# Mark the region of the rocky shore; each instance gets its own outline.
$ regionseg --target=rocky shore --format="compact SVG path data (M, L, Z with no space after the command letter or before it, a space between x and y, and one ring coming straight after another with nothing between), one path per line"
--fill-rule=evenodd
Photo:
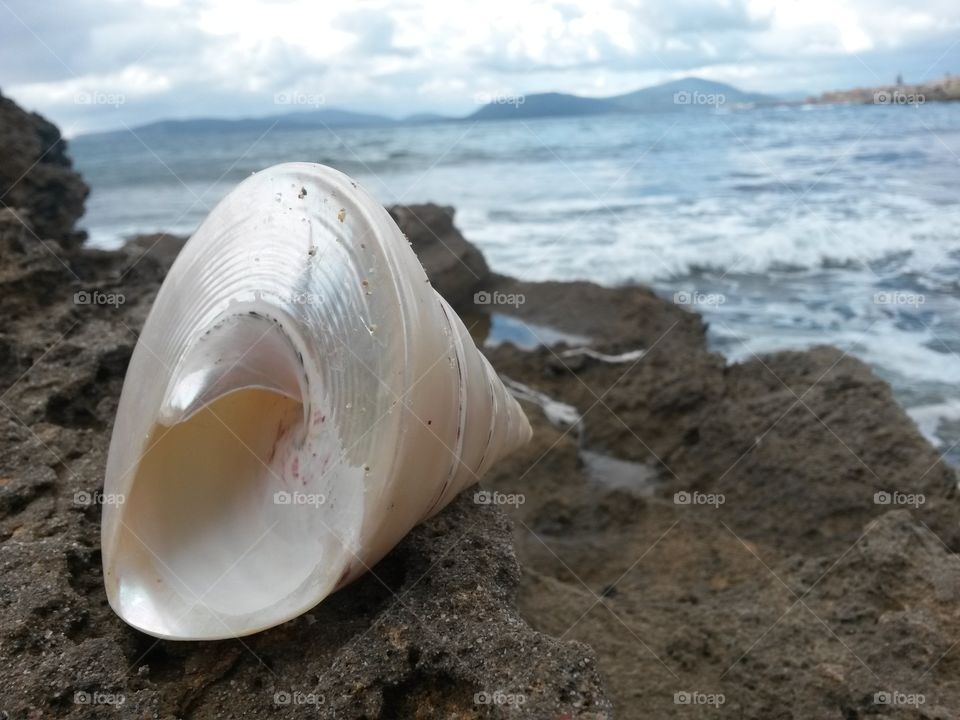
M107 606L100 570L98 505L106 452L124 371L150 303L183 239L149 235L114 253L83 248L75 233L76 207L51 223L32 194L6 195L0 221L0 527L0 718L245 718L282 717L365 718L955 718L960 712L960 522L955 471L941 461L868 367L830 347L778 354L732 365L708 350L703 320L639 287L609 289L586 283L531 283L490 273L481 254L456 231L453 210L432 205L391 209L437 287L457 306L498 371L516 385L535 430L532 444L494 468L482 484L413 532L369 574L299 619L243 640L197 643L159 642L124 625ZM6 116L0 128L0 165L8 162L8 138L46 130L23 114ZM83 180L61 163L45 197L79 193ZM29 153L0 177L17 179L38 159Z

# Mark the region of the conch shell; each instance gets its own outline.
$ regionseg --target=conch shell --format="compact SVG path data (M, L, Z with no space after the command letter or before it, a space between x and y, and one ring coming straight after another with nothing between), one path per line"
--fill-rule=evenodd
M248 635L296 617L368 570L419 523L440 510L501 457L528 441L532 431L522 411L475 345L461 320L432 287L403 235L383 207L348 177L328 167L303 162L275 166L246 179L213 210L178 256L151 309L127 371L109 451L104 496L118 501L104 505L102 532L104 577L110 605L125 622L153 636L176 639L212 639Z

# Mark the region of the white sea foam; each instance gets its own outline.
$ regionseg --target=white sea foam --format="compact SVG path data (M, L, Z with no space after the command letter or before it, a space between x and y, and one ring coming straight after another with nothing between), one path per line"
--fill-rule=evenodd
M951 253L960 252L960 241L955 232L956 218L934 212L929 206L908 198L899 198L894 206L875 207L869 200L850 201L844 207L792 205L790 196L736 206L725 200L706 198L680 205L666 203L654 208L646 204L616 215L601 212L522 222L500 222L472 214L465 217L467 234L481 245L495 270L515 273L520 266L531 279L600 279L609 284L664 281L705 269L728 274L756 274L778 269L816 270L825 266L847 265L869 273L877 272L866 265L899 255L898 271L925 275L939 268L943 271L960 263ZM539 216L538 209L517 207L515 213ZM586 246L583 237L592 238Z
M958 438L949 438L940 434L940 429L945 422L960 421L960 398L952 398L947 401L908 408L908 413L924 437L935 446L950 446L956 443Z

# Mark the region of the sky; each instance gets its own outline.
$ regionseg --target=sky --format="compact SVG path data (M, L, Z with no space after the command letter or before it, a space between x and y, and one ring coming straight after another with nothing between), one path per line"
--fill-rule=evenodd
M334 107L399 116L425 111L464 116L488 99L554 91L602 97L690 75L727 82L746 90L780 94L814 94L826 90L891 83L899 72L906 81L929 80L960 71L960 1L944 0L591 0L583 2L542 2L535 0L203 0L59 0L53 5L35 0L0 0L0 92L54 120L66 135L137 125L164 118L261 116L314 107Z

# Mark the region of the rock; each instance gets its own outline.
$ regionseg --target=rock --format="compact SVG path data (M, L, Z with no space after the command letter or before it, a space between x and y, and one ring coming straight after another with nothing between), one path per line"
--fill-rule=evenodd
M524 305L497 309L562 332L589 334L602 352L648 349L636 363L567 363L560 346L527 353L505 343L487 350L497 371L577 408L583 419L575 431L552 427L535 404L525 405L535 428L532 444L493 469L482 484L505 497L522 493L524 502L505 506L516 523L515 542L523 569L520 610L541 631L591 643L608 684L618 718L674 717L689 711L702 717L913 717L920 697L923 717L951 717L960 705L960 621L955 610L960 581L956 552L960 545L956 471L944 464L893 398L889 387L859 361L831 347L779 353L732 365L707 351L705 329L700 319L641 289L549 284L500 279L496 288L526 295ZM615 485L591 472L584 450L614 459L620 472Z
M6 257L12 254L23 254L31 242L30 236L34 231L25 211L6 207L0 207L0 257Z
M389 208L389 212L409 241L421 262L432 285L455 307L472 304L474 293L488 277L489 271L485 260L479 250L465 239L454 224L454 208L428 204L422 205L396 206Z
M0 95L0 204L16 210L28 219L39 240L54 239L67 248L78 246L85 238L85 234L74 230L75 221L82 215L89 188L74 170L66 152L67 146L56 127L36 113L28 113L11 100Z
M186 241L186 237L160 233L151 233L153 234L140 235L130 239L124 247L125 251L132 256L135 262L148 255L159 263L164 269L168 269L173 263Z

